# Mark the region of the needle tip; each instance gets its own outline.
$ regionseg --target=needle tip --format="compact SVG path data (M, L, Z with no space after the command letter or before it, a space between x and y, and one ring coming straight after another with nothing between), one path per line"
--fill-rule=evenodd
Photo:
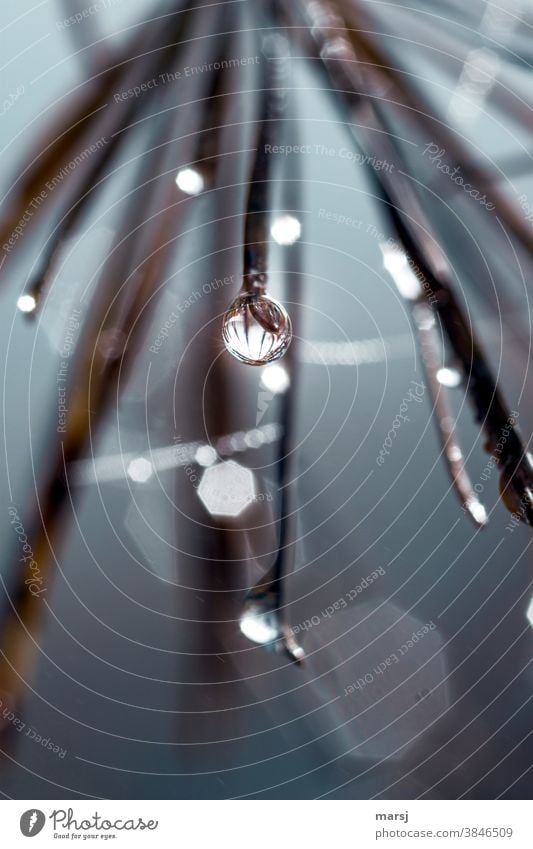
M302 647L297 643L292 635L285 634L283 640L282 644L285 651L293 662L300 665L305 661L305 653Z
M486 525L488 521L488 515L485 508L482 503L477 500L477 498L473 498L465 503L465 507L476 525L482 527Z

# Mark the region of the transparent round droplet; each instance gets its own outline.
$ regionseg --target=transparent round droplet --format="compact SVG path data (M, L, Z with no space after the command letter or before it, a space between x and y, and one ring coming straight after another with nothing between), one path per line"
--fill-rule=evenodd
M284 355L290 344L292 336L292 328L289 315L281 304L269 296L259 293L246 293L238 296L224 316L222 332L224 343L229 353L241 362L251 365L263 365L278 359Z
M29 294L23 294L18 298L17 305L18 309L22 312L28 314L32 313L36 308L37 304L37 300L33 295Z
M444 386L448 388L456 388L460 386L463 380L461 372L456 368L451 366L449 367L445 366L438 369L436 376L439 382Z
M175 179L176 184L181 191L188 195L194 196L198 195L204 190L205 182L201 172L193 168L186 168L178 170Z
M240 629L243 635L253 642L273 651L285 651L292 661L299 663L303 661L305 653L296 640L289 626L284 623L276 606L278 602L274 594L270 593L260 593L258 597L247 597L239 622Z
M271 610L266 606L256 602L250 602L245 605L244 610L240 618L239 624L241 632L252 642L266 646L274 646L275 642L281 637L281 629L278 617L275 611Z
M290 385L290 378L288 372L282 365L276 364L268 364L264 369L261 378L261 386L273 394L282 394L287 391Z

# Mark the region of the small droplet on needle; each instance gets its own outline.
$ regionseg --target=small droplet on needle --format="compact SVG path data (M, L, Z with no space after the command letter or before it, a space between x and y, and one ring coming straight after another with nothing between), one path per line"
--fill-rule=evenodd
M17 302L17 306L20 311L26 314L31 314L35 309L37 305L37 300L33 295L29 294L23 294L18 298Z

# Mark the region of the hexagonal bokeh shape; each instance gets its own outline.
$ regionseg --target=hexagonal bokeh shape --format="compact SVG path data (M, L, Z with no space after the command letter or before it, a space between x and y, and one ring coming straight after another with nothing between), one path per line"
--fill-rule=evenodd
M228 460L204 469L198 489L198 494L202 502L211 515L216 516L236 517L255 499L256 495L254 475L251 470L244 467L232 460Z

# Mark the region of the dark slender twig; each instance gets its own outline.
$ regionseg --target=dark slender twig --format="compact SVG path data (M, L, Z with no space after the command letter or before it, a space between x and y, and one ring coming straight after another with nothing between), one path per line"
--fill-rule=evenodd
M0 244L6 244L29 208L32 212L27 228L32 227L49 208L46 202L35 207L31 206L46 188L78 154L101 137L111 138L120 127L124 111L114 109L119 103L108 103L115 92L119 94L149 81L155 75L161 56L169 57L177 45L168 41L168 32L181 31L181 15L187 16L187 10L167 12L169 3L165 2L162 8L163 14L133 36L130 42L115 56L112 64L70 94L60 112L54 116L54 123L41 132L27 159L28 163L3 200L5 206L0 225ZM105 146L93 153L91 158L85 158L69 175L67 196L72 200L79 198L87 170L93 167L95 158L105 154ZM21 245L20 239L13 250Z
M325 70L347 113L347 125L356 143L377 157L397 164L392 177L389 172L372 170L373 180L382 198L385 209L406 251L425 278L424 294L439 318L463 371L468 394L473 402L477 419L487 435L486 449L493 451L500 441L504 431L509 433L498 460L506 479L505 493L509 488L514 496L505 500L522 505L521 519L533 525L533 464L516 427L513 418L498 389L480 345L454 294L453 287L453 272L411 185L404 171L405 167L398 151L382 123L373 97L366 97L366 76L360 74L352 38L335 6L319 0L302 0L304 8Z
M260 125L247 200L244 225L243 280L240 293L225 315L223 322L223 338L228 349L237 359L250 365L260 365L282 356L289 346L292 335L291 322L283 307L267 295L271 176L274 160L272 147L279 137L281 122L285 110L289 49L287 39L268 27L261 40L261 50L266 60L263 64Z
M467 5L462 2L453 3L433 2L429 8L426 2L417 3L410 0L409 9L398 7L398 11L405 11L408 16L405 26L409 29L415 20L432 22L433 27L439 27L439 44L443 27L447 27L458 42L468 42L472 46L472 32L478 29L489 6L483 2L478 4L477 10L474 5ZM533 58L527 51L530 46L528 38L531 34L531 24L515 15L515 20L512 29L502 43L495 38L487 38L486 32L479 33L484 43L508 64L512 64L524 69L531 69ZM391 9L390 3L384 2L383 11L386 15ZM512 20L512 11L510 7L508 21ZM496 8L496 15L505 10ZM498 25L496 20L493 25L494 32ZM446 18L446 13L454 15ZM379 8L379 3L374 5Z
M72 365L69 391L67 428L63 440L59 442L56 434L47 446L47 453L52 455L51 466L37 499L24 519L35 560L39 565L40 576L45 586L52 577L55 557L52 543L58 533L63 508L69 494L68 467L80 457L87 444L91 432L98 424L111 398L119 368L125 365L118 356L108 357L102 344L107 328L117 337L129 330L128 324L118 322L116 315L120 299L117 295L118 281L123 279L124 269L128 269L126 246L133 259L128 235L142 223L146 210L146 205L134 206L135 214L127 216L121 232L125 242L121 245L119 240L112 254L108 272L104 271L105 287L99 290L92 307L89 322ZM17 589L10 596L12 612L3 625L1 647L10 655L13 644L20 653L20 637L12 641L11 634L17 631L17 622L23 622L26 628L37 625L42 615L42 599L29 592L27 584L30 574L22 576ZM153 155L147 168L148 159L142 162L137 178L147 180L153 176ZM144 191L150 193L154 184L148 184ZM26 666L29 662L27 653L31 648L25 651ZM134 319L139 317L133 312Z
M402 108L404 113L419 125L438 135L439 142L446 151L452 165L459 165L468 181L475 185L486 183L486 170L473 162L469 151L460 137L450 129L444 121L436 119L430 105L411 79L408 86L405 81L405 72L395 67L382 44L368 34L373 29L362 3L352 1L342 5L350 31L345 27L345 40L355 48L353 59L356 63L361 60L370 64L372 68L372 74L368 73L365 91L373 96L387 88L387 100L394 98ZM487 200L493 203L501 220L529 252L533 251L533 234L516 207L494 184L487 188ZM495 222L489 221L489 226L495 226Z
M114 130L108 139L100 154L90 158L81 176L81 183L76 186L77 200L64 211L60 210L50 236L38 259L37 267L32 270L32 274L25 291L34 298L37 305L45 285L53 275L57 263L60 258L63 245L95 197L95 190L104 179L106 171L112 160L127 138L131 130L120 131L123 127L128 128L135 118L143 109L143 100L136 97L130 97L125 104L119 102L114 105ZM179 16L169 36L178 43L185 37L192 22L189 16ZM164 48L155 54L157 61L154 71L156 77L163 73L172 55L172 49ZM160 89L154 89L156 96L154 100L156 105L163 96ZM133 89L134 83L127 77L123 85ZM27 314L31 317L35 317L38 309ZM135 70L134 78L137 79L139 71Z
M464 456L457 432L455 418L448 400L448 391L438 379L440 342L440 336L433 312L426 304L419 304L413 311L414 322L418 332L420 348L433 408L433 413L450 476L461 501L468 514L477 526L484 526L488 520L486 510L479 500L465 467Z
M246 622L267 619L271 627L271 634L266 630L268 644L284 651L290 659L298 663L303 661L304 651L298 644L287 621L285 591L287 578L294 566L297 538L296 469L296 415L299 377L298 350L299 320L301 297L301 247L298 241L285 249L287 276L290 287L290 298L295 334L284 360L289 380L289 387L282 397L280 422L282 429L277 466L279 501L279 540L274 562L262 579L251 589L245 598L241 620L241 628L247 634ZM291 165L291 179L286 184L286 203L290 209L300 209L301 177L297 163ZM283 77L284 85L288 85L288 57L286 57ZM266 206L261 216L266 219Z
M275 159L271 150L273 144L279 139L280 123L286 108L286 84L288 56L286 40L281 36L273 33L263 38L262 51L265 58L263 80L261 124L249 187L245 222L243 288L244 292L266 291L267 283L267 267L269 215L270 208L269 199L271 189L270 182Z
M103 62L107 57L107 52L101 43L100 30L94 14L87 14L87 8L85 0L75 0L74 4L72 0L59 0L59 4L66 20L74 18L75 25L63 26L62 28L71 41L73 47L77 49L76 56L89 73L102 66Z
M465 468L464 456L457 433L454 416L448 400L447 388L439 380L441 337L433 310L425 301L423 289L409 266L406 254L398 247L385 244L380 246L384 257L384 264L391 275L401 294L406 297L405 275L408 275L411 292L408 299L412 304L412 319L418 342L432 402L433 417L436 423L444 457L453 484L467 513L477 526L483 526L487 521L487 512L479 500Z
M291 312L294 319L295 337L283 361L289 377L289 387L282 397L280 421L282 431L277 462L277 469L279 500L279 540L274 562L268 571L246 596L241 617L241 623L248 617L259 618L268 617L273 629L274 638L267 641L277 648L282 648L292 661L301 662L304 658L304 651L298 644L287 621L285 592L287 576L292 572L296 553L297 527L296 480L297 475L296 452L296 412L298 400L299 370L298 358L299 338L299 319L301 292L301 248L298 242L288 249L287 267L290 290ZM296 194L299 190L298 177L293 164L290 187L292 198L291 208L298 208Z
M381 42L372 37L373 28L361 3L352 1L342 4L342 11L346 16L346 24L337 3L329 3L330 34L336 27L335 21L342 21L345 42L353 47L352 63L365 71L365 84L362 92L377 103L385 96L389 105L394 104L402 108L402 113L419 127L423 127L432 133L446 151L451 166L458 165L467 181L475 185L485 185L487 181L487 171L472 160L471 153L460 137L449 128L445 121L436 117L434 111L409 74L389 57ZM498 216L529 252L533 251L533 234L516 207L495 184L491 184L487 190L487 200L496 206ZM296 27L300 33L302 45L308 48L308 53L318 59L307 21L303 23L300 14L302 3L298 2L286 8L286 16L291 25ZM324 11L324 5L319 2L316 6ZM489 226L495 226L495 222L488 221ZM405 80L409 76L409 85ZM307 7L307 0L302 0Z
M63 508L69 496L68 470L81 456L119 387L135 360L136 346L154 301L153 297L175 252L175 237L188 213L186 204L176 199L177 190L173 179L166 173L165 164L176 161L173 149L169 144L175 121L175 111L167 108L154 118L150 150L141 160L132 182L138 189L125 217L101 276L102 280L91 302L91 309L74 356L69 374L66 431L60 440L54 425L54 434L47 444L48 471L44 475L44 483L24 518L34 557L44 580L52 575L54 558L53 541L58 533ZM24 581L27 576L22 574L17 590L12 594L11 603L13 614L4 625L1 646L7 647L15 622L38 621L42 611L42 600L32 595ZM202 76L196 80L199 101L209 82ZM105 340L110 336L122 341L122 345L108 347Z

